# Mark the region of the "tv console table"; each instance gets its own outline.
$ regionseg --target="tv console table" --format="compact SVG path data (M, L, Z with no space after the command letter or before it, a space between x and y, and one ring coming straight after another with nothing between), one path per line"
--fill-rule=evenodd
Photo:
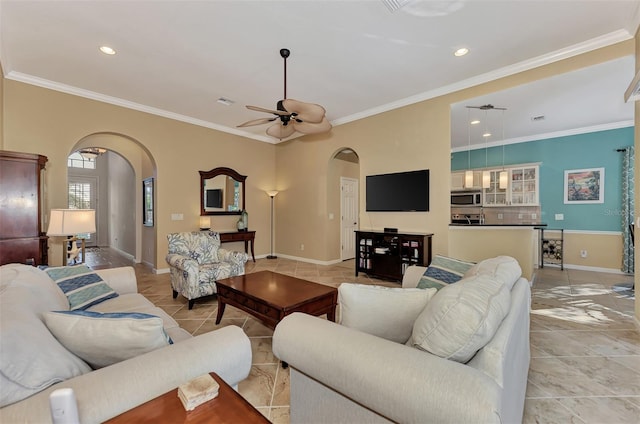
M222 232L219 233L221 243L241 241L244 241L244 245L245 253L249 253L248 250L248 244L251 243L251 255L254 263L255 261L254 249L254 245L255 235L256 231L246 230L248 231Z
M357 255L355 265L355 275L358 276L359 271L371 276L376 276L401 281L405 270L412 265L427 266L431 263L432 239L433 234L385 232L377 231L355 231L355 241Z

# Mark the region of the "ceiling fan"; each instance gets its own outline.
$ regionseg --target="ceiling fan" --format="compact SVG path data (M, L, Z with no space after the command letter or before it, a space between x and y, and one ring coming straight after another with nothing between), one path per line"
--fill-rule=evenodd
M507 110L507 108L499 107L495 107L494 105L490 104L485 104L487 105L477 106L465 106L468 108L473 108L483 110Z
M266 133L270 136L280 139L288 137L296 131L303 134L316 134L328 132L332 127L325 115L326 111L323 107L317 104L307 103L292 99L287 99L287 94L286 90L287 84L287 59L290 55L290 50L282 48L279 53L284 60L284 95L282 100L278 101L275 110L255 106L247 105L246 108L251 110L273 114L275 116L271 118L261 118L248 121L237 126L238 127L244 127L258 125L276 121L276 123L267 128Z

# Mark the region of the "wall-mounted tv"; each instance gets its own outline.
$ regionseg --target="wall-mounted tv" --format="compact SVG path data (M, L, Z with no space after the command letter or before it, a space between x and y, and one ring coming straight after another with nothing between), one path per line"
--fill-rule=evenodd
M223 193L222 189L206 189L206 198L205 207L210 208L221 208L223 207L222 203L223 199Z
M407 211L429 211L429 170L423 170L366 176L366 211L371 212L382 211L380 212Z

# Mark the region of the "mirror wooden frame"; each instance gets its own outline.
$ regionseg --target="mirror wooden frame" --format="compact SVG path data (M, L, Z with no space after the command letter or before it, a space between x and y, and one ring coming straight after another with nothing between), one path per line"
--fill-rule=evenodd
M242 211L246 208L245 203L245 181L247 177L230 168L224 167L220 167L207 171L199 171L200 177L200 192L201 216L214 215L241 215ZM205 211L205 194L204 189L206 180L213 178L220 175L230 176L241 184L242 191L241 200L242 198L240 210L236 211Z

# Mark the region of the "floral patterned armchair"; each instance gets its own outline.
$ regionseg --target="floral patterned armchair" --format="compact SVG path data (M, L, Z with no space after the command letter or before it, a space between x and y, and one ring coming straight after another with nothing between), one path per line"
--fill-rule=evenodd
M220 238L218 232L207 231L185 232L168 234L168 252L166 260L170 267L171 284L174 300L180 292L188 301L188 309L192 309L195 299L216 293L216 280L244 274L244 264L249 259L246 253L227 250L220 248Z

